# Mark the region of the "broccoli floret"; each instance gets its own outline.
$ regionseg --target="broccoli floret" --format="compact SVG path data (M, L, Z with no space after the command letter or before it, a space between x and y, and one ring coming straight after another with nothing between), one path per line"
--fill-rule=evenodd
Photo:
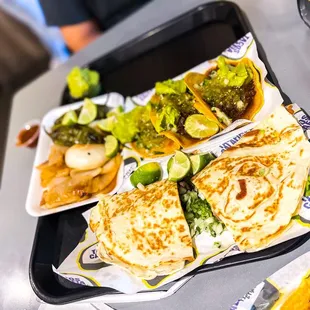
M70 93L71 96L76 99L87 97L93 97L99 94L101 89L100 84L100 77L98 72L94 71L84 68L74 67L71 71L67 77L67 81Z

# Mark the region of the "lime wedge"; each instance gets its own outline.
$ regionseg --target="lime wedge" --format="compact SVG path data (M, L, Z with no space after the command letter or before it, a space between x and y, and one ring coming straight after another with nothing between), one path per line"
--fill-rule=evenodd
M174 156L173 156L168 160L167 165L167 169L168 175L170 170L170 169L172 165L174 158Z
M77 115L75 111L71 110L72 111L67 112L64 116L62 120L62 125L68 126L77 123L77 119L78 121Z
M112 158L113 157L117 154L119 149L119 145L118 141L114 136L110 135L109 135L105 137L105 154L108 158Z
M114 126L115 117L114 116L110 116L112 117L109 117L105 119L103 119L97 122L97 124L98 128L102 130L107 132L111 132Z
M132 174L130 178L131 183L135 188L139 183L145 186L146 185L151 184L161 179L162 177L162 172L160 164L155 162L151 162L141 166Z
M181 180L188 175L191 169L191 162L188 156L184 153L180 151L176 151L171 166L169 170L168 179L176 182Z
M193 175L194 175L203 169L210 161L214 159L214 157L212 154L208 153L209 154L195 155L191 155L190 158L191 163L192 167L192 171Z
M124 108L121 106L119 106L115 108L108 112L107 111L107 116L108 118L114 116L115 116L123 112L124 112Z
M217 133L219 129L219 127L217 123L209 120L207 117L201 114L193 114L186 119L185 124L185 130L191 137L201 139L209 137Z
M86 125L92 122L96 118L97 114L97 107L90 99L86 98L84 100L84 104L80 113L78 120L78 124L85 125Z

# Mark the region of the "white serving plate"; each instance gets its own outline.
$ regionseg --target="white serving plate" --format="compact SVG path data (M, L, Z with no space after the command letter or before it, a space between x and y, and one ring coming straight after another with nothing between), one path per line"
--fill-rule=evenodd
M36 167L48 159L50 148L53 142L46 133L45 130L49 131L56 119L65 113L70 110L76 109L83 105L83 101L81 101L76 103L56 108L48 112L44 117L41 124L39 139L35 158L26 201L26 210L31 216L38 217L55 213L67 210L98 201L96 197L51 209L45 209L40 207L40 203L43 192L43 190L40 184L40 173ZM124 106L124 98L119 94L113 93L103 95L91 99L97 104L101 104L113 108L121 105ZM110 193L115 193L122 183L123 179L123 165L122 163L117 176L117 182L115 188Z

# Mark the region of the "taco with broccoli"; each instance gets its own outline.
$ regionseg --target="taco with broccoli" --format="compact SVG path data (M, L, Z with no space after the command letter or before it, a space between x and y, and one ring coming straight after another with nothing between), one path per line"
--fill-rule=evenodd
M112 133L122 144L129 144L138 154L144 158L150 158L168 155L174 153L174 151L180 148L180 144L164 136L157 133L150 119L150 112L148 106L136 106L134 109L126 113L119 113L116 117Z
M223 126L214 115L206 116L207 111L202 103L197 100L187 87L183 79L174 81L170 80L162 82L157 82L155 86L155 92L148 104L150 111L150 119L157 133L171 139L185 148L206 140L218 132Z
M228 126L234 121L238 119L244 119L253 120L254 116L259 112L263 105L264 99L259 73L250 59L244 58L239 61L230 60L220 56L216 61L216 65L203 74L191 72L185 76L184 80L191 93L204 105L207 117L216 117L219 122L224 126Z

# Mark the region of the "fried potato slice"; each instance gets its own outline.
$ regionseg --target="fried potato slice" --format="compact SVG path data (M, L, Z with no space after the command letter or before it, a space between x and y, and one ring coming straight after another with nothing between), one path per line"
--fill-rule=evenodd
M45 208L52 208L84 200L90 198L97 193L109 193L116 185L117 174L122 161L121 155L119 154L112 159L108 169L106 169L107 173L101 174L103 167L98 168L86 171L82 171L70 169L70 174L64 177L53 177L49 184L48 189L44 191L41 202L41 206Z

